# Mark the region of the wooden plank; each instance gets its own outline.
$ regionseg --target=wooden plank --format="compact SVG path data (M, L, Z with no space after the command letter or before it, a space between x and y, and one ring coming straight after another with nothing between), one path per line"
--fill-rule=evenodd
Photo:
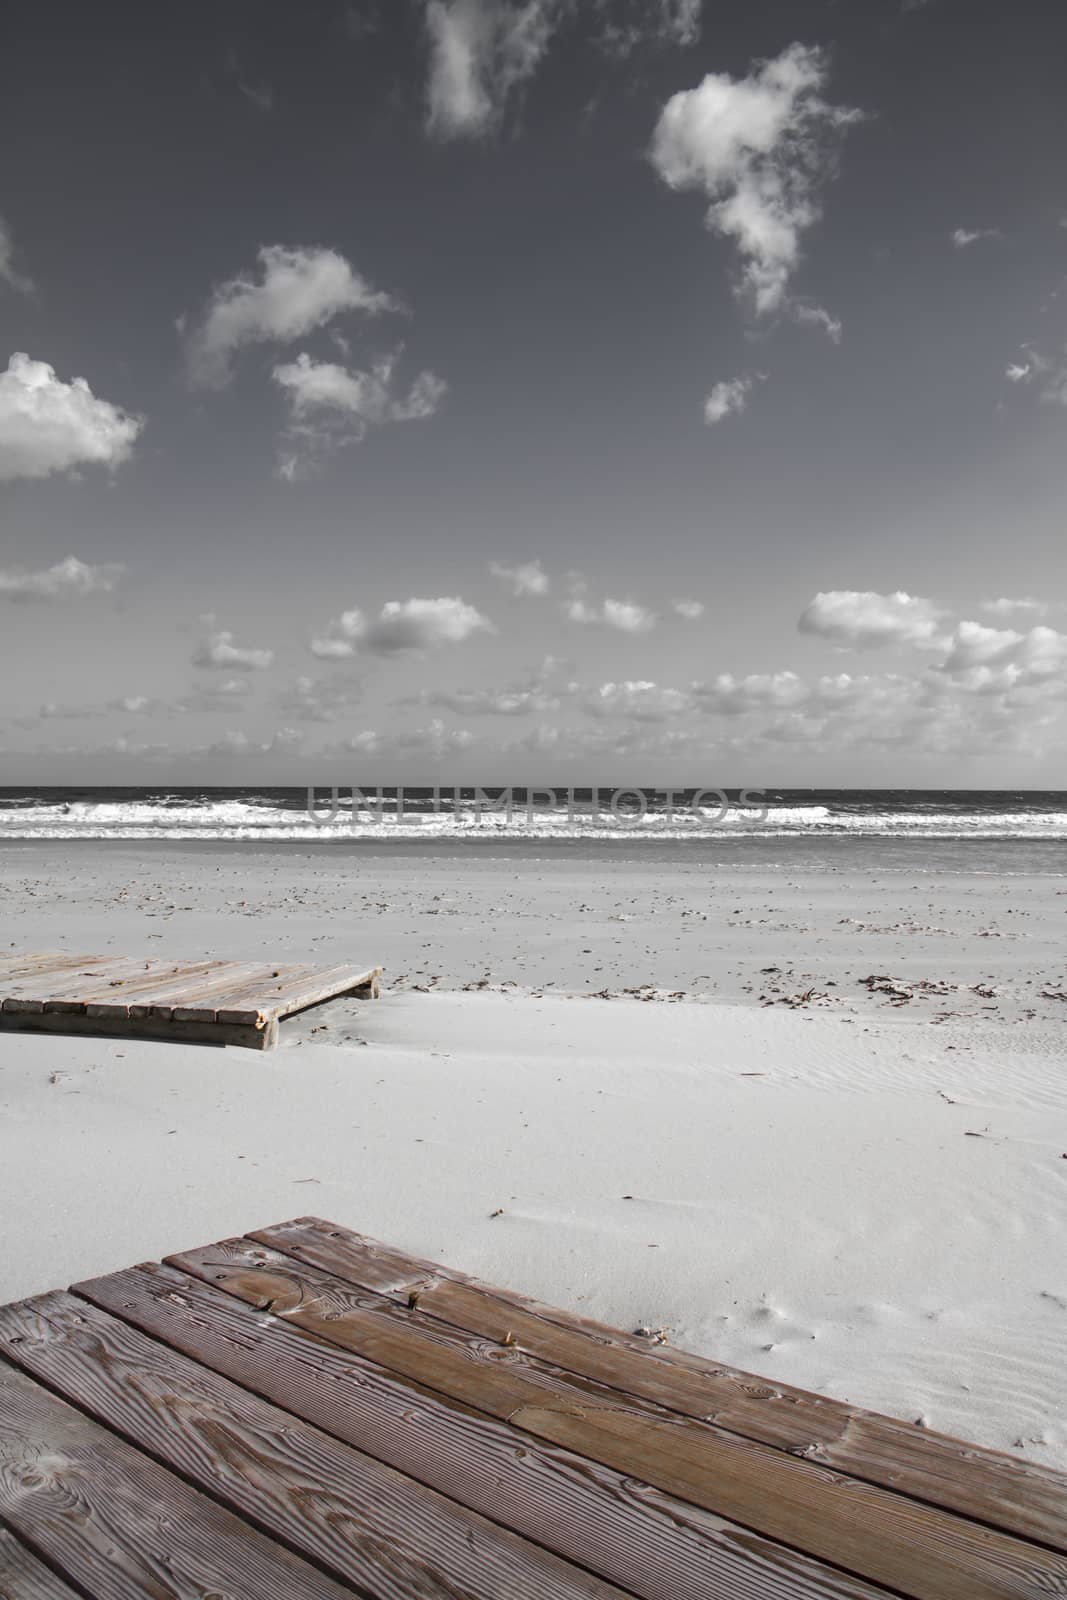
M98 977L109 972L121 958L112 956L91 958L85 963L70 963L60 968L54 968L8 980L4 984L3 1010L18 1014L27 1014L43 1010L46 1002L56 997L57 993L94 980Z
M141 973L123 981L115 990L87 997L87 1010L91 1007L90 1014L108 1016L127 1015L132 1004L153 1000L160 991L169 990L177 984L193 981L198 977L204 978L226 964L217 960L206 960L198 963L153 961L145 963Z
M97 956L72 954L68 952L11 952L0 959L0 981L10 977L57 969L72 962L81 963L104 958Z
M74 1591L41 1562L14 1536L0 1526L0 1600L79 1600Z
M173 993L184 994L187 985L196 982L209 982L215 974L229 967L231 963L215 959L194 963L178 963L170 970L160 970L146 974L143 984L124 986L122 994L114 996L107 1000L94 1002L92 1014L100 1016L148 1015L157 999L164 1001Z
M158 964L143 958L124 958L95 970L94 975L56 982L52 997L44 1002L45 1013L75 1012L85 1010L90 1002L102 996L110 998L120 991L124 994L128 985L143 982L158 981Z
M514 1431L505 1423L471 1411L363 1359L327 1345L172 1268L152 1264L73 1286L72 1291L346 1442L646 1600L838 1600L875 1600L885 1592L573 1453L528 1438L518 1450Z
M278 975L281 981L259 988L252 983L228 996L215 997L218 1020L252 1022L270 1017L282 1018L319 1002L371 984L379 969L362 970L347 964L330 968L282 969ZM190 1009L182 1014L191 1019L194 1011Z
M246 1238L167 1258L169 1264L417 1382L667 1492L916 1600L1040 1600L1067 1587L1067 1561L1061 1555L786 1453L559 1371L506 1343L495 1344L342 1281Z
M155 1042L180 1042L216 1046L238 1046L262 1051L274 1048L277 1042L278 1024L270 1021L262 1030L251 1026L208 1022L178 1022L165 1017L97 1017L79 1013L49 1013L13 1014L3 1011L0 1015L0 1032L42 1033L122 1039L142 1039Z
M0 1515L13 1532L90 1600L133 1600L142 1595L161 1600L296 1600L351 1600L351 1592L249 1526L7 1364L0 1361Z
M284 1018L324 1000L333 1000L354 990L372 986L381 969L377 965L362 971L356 966L321 966L283 980L277 991L267 997L264 1005L255 1007L265 1016ZM227 1005L225 1010L219 1011L219 1020L230 1022L251 1020L245 1016L237 1016L242 1007L238 1002Z
M240 963L228 961L210 963L210 970L189 970L158 990L132 1002L128 1009L131 1016L155 1015L161 1017L170 1017L176 1007L197 994L211 994L237 980L251 975L274 970L271 966L261 963Z
M416 1293L419 1309L473 1334L509 1343L545 1361L688 1416L713 1420L718 1426L760 1442L803 1453L809 1459L1067 1552L1067 1474L833 1401L661 1347L643 1347L623 1333L502 1292L312 1217L260 1231L250 1236L352 1283L379 1291L400 1302Z
M0 1351L82 1409L335 1576L382 1600L399 1595L416 1600L495 1600L505 1592L541 1600L619 1600L623 1593L299 1420L72 1295L57 1293L0 1309Z
M289 1016L325 1000L367 988L373 989L375 979L380 977L381 967L362 969L350 965L329 969L324 969L305 984L298 985L286 994L283 1007L278 1013L279 1017Z
M236 974L232 983L211 996L202 1006L200 996L193 995L179 1014L188 1021L209 1009L217 1020L235 1021L258 1025L275 1013L277 998L281 993L290 973L294 978L303 976L315 970L310 964L289 966L278 965L264 973L247 976Z

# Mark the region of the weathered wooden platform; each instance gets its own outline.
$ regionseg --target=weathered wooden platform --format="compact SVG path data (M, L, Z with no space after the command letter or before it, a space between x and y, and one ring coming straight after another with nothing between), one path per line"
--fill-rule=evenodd
M188 962L59 953L31 953L0 956L0 1030L40 1031L178 1040L268 1049L277 1043L279 1021L320 1002L350 993L378 996L380 969L341 964L329 967L212 960Z
M639 1596L647 1600L871 1600L888 1594L922 1600L1043 1600L1067 1593L1067 1476L646 1342L403 1254L319 1219L304 1218L0 1309L0 1597L4 1600L129 1600L133 1596L282 1600L351 1596L538 1600Z

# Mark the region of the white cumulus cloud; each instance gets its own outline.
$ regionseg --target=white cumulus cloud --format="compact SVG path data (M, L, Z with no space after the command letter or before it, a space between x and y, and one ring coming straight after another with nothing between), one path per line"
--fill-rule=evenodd
M711 202L705 218L709 229L734 242L742 257L741 291L761 315L781 309L790 279L799 262L801 236L820 218L818 191L830 169L838 134L860 114L828 103L822 96L828 74L824 52L795 43L739 81L724 73L709 73L698 87L677 93L663 106L649 150L655 170L674 190L700 188Z
M608 682L601 684L584 708L592 716L621 716L640 722L657 722L664 721L686 710L689 705L689 697L685 691L660 686L649 680L627 680L619 682Z
M113 590L123 571L120 564L88 565L72 555L49 568L35 571L0 570L0 598L31 600L47 600L70 596L79 596Z
M388 601L375 618L368 620L357 607L347 611L332 624L328 636L311 641L311 653L324 658L341 658L354 655L361 648L377 654L430 650L444 645L462 643L479 631L496 632L488 618L458 597L415 598L404 601Z
M195 664L202 667L219 668L241 667L262 670L270 667L274 659L274 652L268 649L244 647L235 644L233 632L224 630L216 633L198 649L193 658Z
M678 616L688 621L695 621L703 616L706 608L703 602L690 598L685 598L674 601L673 609Z
M244 345L260 342L289 343L322 327L344 312L360 312L371 315L402 309L390 295L378 291L339 253L328 248L288 247L277 244L262 247L258 253L259 275L240 274L216 287L205 310L188 335L189 373L196 384L218 388L229 379L233 355Z
M427 127L433 135L445 139L485 135L497 124L511 92L532 77L546 51L553 32L565 8L560 0L522 0L428 0L425 17L430 46L430 68L427 89Z
M583 625L602 626L633 634L647 632L655 626L657 619L652 611L634 602L607 598L598 606L592 606L578 596L568 601L564 607L565 614L570 621Z
M539 559L513 566L509 566L495 561L490 564L490 571L494 577L507 584L516 597L541 597L548 593L550 585L548 575L544 572Z
M723 380L716 383L705 398L704 407L704 421L707 426L713 426L730 416L745 411L755 380L747 375L731 380Z
M67 383L58 378L52 366L18 351L11 356L7 370L0 373L0 481L21 478L38 479L94 463L114 468L127 461L143 425L143 420L94 395L85 379L78 377Z
M334 363L316 361L303 352L294 361L274 366L272 377L288 398L291 416L280 468L282 476L292 481L299 477L307 463L323 452L362 440L371 426L426 419L435 413L447 392L447 383L426 369L418 374L405 392L397 393L394 384L395 353L386 357L367 370L353 370Z
M801 632L817 635L846 646L874 646L898 643L930 647L935 646L941 637L944 613L931 600L912 596L902 591L886 594L868 591L830 591L818 593L800 617L798 625Z

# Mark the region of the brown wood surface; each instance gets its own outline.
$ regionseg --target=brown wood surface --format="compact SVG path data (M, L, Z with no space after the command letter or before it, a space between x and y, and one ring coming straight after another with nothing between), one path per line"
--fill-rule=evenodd
M15 1014L0 1011L0 1031L42 1033L122 1039L139 1038L155 1042L182 1042L218 1046L238 1046L262 1051L273 1048L277 1041L277 1023L271 1022L261 1029L250 1026L207 1022L185 1023L162 1017L97 1018L81 1013L49 1013Z
M54 985L56 993L44 1003L45 1012L83 1011L90 1002L101 997L110 997L119 992L125 993L127 986L150 980L158 971L156 963L144 959L122 958L90 970L93 976L79 976L77 980Z
M514 1431L505 1423L471 1411L363 1359L308 1338L302 1331L166 1266L149 1265L76 1285L72 1291L328 1432L647 1600L853 1600L874 1600L885 1592L576 1454L527 1439L518 1450Z
M371 982L378 969L362 969L345 964L330 968L282 969L278 981L260 990L254 985L247 986L244 991L217 998L217 1019L224 1021L255 1022L258 1016L282 1018L326 999L333 998Z
M102 958L98 956L72 954L68 952L26 952L10 951L0 957L0 980L36 972L56 969L71 962L85 962Z
M14 1536L0 1526L0 1600L79 1600L74 1591L41 1562Z
M706 1419L731 1432L804 1455L811 1460L1067 1551L1067 1474L903 1423L661 1347L649 1348L617 1331L499 1291L316 1218L304 1218L256 1232L251 1237L355 1284L370 1288L401 1302L416 1293L419 1309L473 1334L512 1344L543 1360L684 1415Z
M257 1025L275 1015L287 983L304 979L316 969L309 964L276 966L266 978L237 981L212 997L210 1004L213 1015L219 1020ZM200 1014L198 997L192 996L187 1007L175 1013L191 1021Z
M69 962L44 970L13 977L4 981L3 1010L24 1013L43 1010L45 1002L81 984L90 982L109 970L119 958L109 956Z
M919 1600L1039 1600L1067 1589L1067 1560L1054 1552L774 1449L560 1371L518 1349L468 1334L244 1238L168 1258L170 1264L433 1389L727 1518Z
M77 1406L340 1579L381 1600L494 1600L505 1595L539 1600L618 1600L623 1593L303 1422L70 1294L56 1293L0 1309L0 1351Z
M38 1552L83 1595L95 1600L210 1600L351 1600L352 1588L334 1582L81 1414L18 1371L0 1361L0 1516L18 1538Z
M197 981L206 981L216 972L229 964L218 960L206 960L198 963L168 963L160 961L147 963L143 972L138 977L125 981L110 994L90 996L87 1003L89 1014L103 1017L128 1015L131 1005L149 1003L159 994L168 992L177 985Z
M170 1018L178 1008L204 997L206 1016L204 1020L213 1020L214 1010L209 998L250 979L269 981L277 968L276 964L257 962L239 963L226 961L218 963L210 972L200 975L193 973L130 1005L130 1016L150 1015Z

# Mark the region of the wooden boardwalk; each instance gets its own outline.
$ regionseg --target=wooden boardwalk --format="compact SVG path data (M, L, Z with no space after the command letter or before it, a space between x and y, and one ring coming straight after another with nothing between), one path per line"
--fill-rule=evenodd
M462 1600L620 1600L871 1600L887 1594L925 1600L1044 1600L1067 1593L1067 1476L634 1338L408 1256L319 1219L303 1218L0 1309L0 1600L168 1600L340 1600L340 1596Z
M341 964L330 967L210 960L188 962L57 953L0 956L0 1030L40 1031L178 1040L269 1049L277 1043L279 1021L324 1000L351 993L378 996L380 969Z

